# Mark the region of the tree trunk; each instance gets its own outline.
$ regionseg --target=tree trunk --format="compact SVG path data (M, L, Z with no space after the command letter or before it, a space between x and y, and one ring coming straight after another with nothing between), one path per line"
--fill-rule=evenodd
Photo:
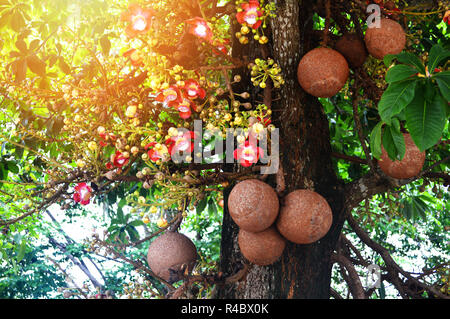
M280 90L274 92L275 100L271 105L273 122L280 131L280 159L283 167L286 189L285 194L298 189L309 189L317 192L326 198L333 212L333 224L327 235L318 242L307 245L298 245L289 242L280 260L273 264L265 267L250 265L247 272L239 281L218 288L218 298L330 298L331 267L331 256L337 243L345 219L343 186L337 179L331 158L331 150L328 121L318 99L306 94L299 85L297 79L297 66L304 53L313 48L312 42L318 43L316 39L310 38L314 1L284 0L276 0L277 10L276 17L272 19L269 34L271 41L268 49L263 52L272 56L282 69L285 83ZM237 241L238 227L234 224L225 206L223 222L220 269L226 275L237 273L247 263L240 253ZM235 44L233 52L246 55L252 58L261 57L261 51L258 52L252 42L247 49ZM267 182L275 187L275 179L272 175ZM223 195L226 202L230 190ZM282 196L280 202L282 206Z

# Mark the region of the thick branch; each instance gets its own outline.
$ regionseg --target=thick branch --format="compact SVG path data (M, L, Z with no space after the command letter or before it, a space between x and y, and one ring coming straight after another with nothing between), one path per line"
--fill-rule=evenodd
M354 299L366 299L365 292L358 274L352 263L344 256L335 253L332 256L331 260L338 263L343 266L347 271L348 275L348 279L349 288Z

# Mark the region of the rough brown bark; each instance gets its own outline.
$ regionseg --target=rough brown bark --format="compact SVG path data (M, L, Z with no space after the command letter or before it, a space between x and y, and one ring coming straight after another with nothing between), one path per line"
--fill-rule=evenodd
M220 287L218 291L218 298L330 298L331 266L331 255L335 248L345 219L343 188L335 175L332 163L328 121L318 100L304 93L297 81L297 66L304 53L311 48L307 31L311 26L313 1L283 0L277 2L277 17L271 21L272 39L271 46L272 56L281 67L286 83L278 93L282 97L272 104L274 124L280 129L280 152L286 187L286 191L283 195L296 189L311 189L325 197L333 210L333 224L328 234L318 242L308 245L288 244L281 259L273 265L263 267L252 265L247 274L237 283ZM239 270L245 262L240 254L237 242L238 229L225 209L224 216L222 238L221 270L226 274L232 274ZM247 54L251 57L255 49L248 49ZM225 192L225 202L228 197ZM268 182L275 178L271 177Z

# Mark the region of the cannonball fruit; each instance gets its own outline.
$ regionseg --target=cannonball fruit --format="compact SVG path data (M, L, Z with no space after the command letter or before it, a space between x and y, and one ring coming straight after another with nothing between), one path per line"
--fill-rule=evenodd
M276 225L281 235L290 241L299 244L309 244L317 241L327 234L332 224L332 212L330 206L322 196L315 192L308 190L297 190L288 194L284 199L284 205L281 207L279 216Z
M353 68L357 68L363 65L366 60L368 55L364 42L357 34L351 33L347 33L340 38L337 42L335 46L336 51L337 51L343 55L349 64Z
M240 229L238 237L238 242L242 255L251 262L257 265L264 266L272 264L277 261L282 254L286 244L286 240L282 237L274 226L273 226L261 232L256 233L248 232L242 229Z
M150 245L148 250L147 259L149 265L152 271L158 276L171 283L178 281L182 279L182 272L187 268L189 272L194 268L197 258L197 252L194 243L186 236L182 234L174 232L167 232L154 240Z
M323 47L314 49L306 54L301 60L298 67L298 81L302 88L308 93L317 97L327 98L335 95L340 91L347 81L349 74L349 69L348 64L343 55L335 50L328 48Z
M414 177L418 175L422 169L424 164L426 155L425 152L421 152L414 142L409 134L404 133L405 149L406 149L404 157L401 161L392 161L389 157L383 146L382 149L382 153L379 163L378 161L379 166L384 173L389 176L393 178L400 179L406 179Z
M239 183L231 190L228 200L228 208L233 221L242 229L251 232L259 232L264 230L271 226L277 218L279 210L279 202L276 192L267 184L256 179L249 179Z
M401 52L404 48L406 44L406 35L401 25L397 22L386 18L382 18L380 22L380 28L377 28L374 24L367 29L365 36L365 41L368 52L374 57L378 59L383 59L385 55L390 54L397 54Z

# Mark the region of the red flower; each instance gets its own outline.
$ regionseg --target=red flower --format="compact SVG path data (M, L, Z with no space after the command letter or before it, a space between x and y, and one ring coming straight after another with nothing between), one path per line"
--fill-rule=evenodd
M450 25L450 10L447 10L444 15L443 19L444 23L446 23Z
M198 82L192 79L185 81L185 84L184 89L188 98L192 99L201 98L199 99L204 99L206 95L206 91L202 88Z
M181 101L182 95L178 87L176 86L170 86L170 87L161 91L156 97L156 101L163 103L169 104L170 102L177 101Z
M85 183L83 182L84 183L79 183L75 188L75 192L73 196L74 201L83 205L86 205L90 203L90 200L92 192L92 188Z
M114 166L118 168L121 168L129 163L129 158L124 156L120 151L116 151L116 153L112 155L111 156L111 161Z
M184 134L180 136L180 135L169 138L166 142L170 154L172 155L178 152L191 153L194 149L194 145L193 141L195 137L195 133L193 131L189 131L184 133Z
M189 26L188 32L193 35L202 39L210 43L212 42L213 32L204 19L197 17L195 17L195 18L187 20L186 23L190 25Z
M135 49L131 49L122 54L124 57L128 57L131 62L132 65L134 66L138 66L142 65L143 59L142 53Z
M248 1L250 2L241 4L242 11L237 13L236 16L237 20L240 24L247 25L254 29L258 29L261 25L262 24L262 20L257 19L263 15L262 11L259 10L259 1L257 0L250 0Z
M253 164L257 163L260 157L263 156L263 150L259 147L257 147L251 143L247 140L244 144L239 146L234 152L234 158L244 167L249 167Z
M186 98L184 98L180 101L176 101L169 103L169 107L170 106L174 108L178 111L179 111L179 116L183 119L188 119L192 114L191 108L197 109L194 103L190 100Z
M101 147L103 147L107 146L109 142L115 142L116 138L117 137L113 134L115 133L111 133L101 132L103 133L99 133L100 139L101 139L99 143Z
M231 44L230 43L230 39L226 39L222 40L214 40L213 45L216 47L213 49L213 53L217 55L223 54L227 55L228 53L227 45Z
M187 120L192 114L191 108L191 104L190 103L182 102L177 107L178 112L179 110L179 114L180 118Z
M183 92L176 86L171 86L160 93L156 96L155 100L162 103L166 103L170 107L172 107L178 111L181 118L184 119L188 119L192 114L191 108L197 109L196 105L188 98L187 99L188 95L187 91ZM195 94L199 97L203 96L203 98L206 94L202 88L195 87L198 90ZM193 85L191 91L194 87ZM193 92L190 93L193 94Z
M147 153L151 161L155 162L159 160L163 161L163 162L168 160L170 158L168 149L165 145L154 142L153 142L146 145L145 149L149 151Z
M144 34L148 32L151 26L151 19L155 12L151 9L145 9L136 4L131 4L126 12L122 12L121 19L123 21L130 22L130 23L125 30L126 34L131 38L135 37L140 34Z

